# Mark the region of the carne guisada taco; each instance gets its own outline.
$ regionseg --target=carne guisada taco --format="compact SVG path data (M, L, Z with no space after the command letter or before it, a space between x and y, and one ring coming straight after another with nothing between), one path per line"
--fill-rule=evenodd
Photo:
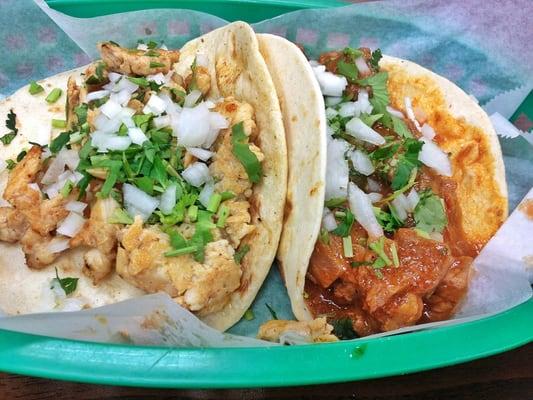
M438 321L451 318L466 294L472 271L472 260L507 217L507 194L501 150L488 117L471 97L449 81L412 62L382 55L379 50L372 52L366 48L348 48L321 54L317 61L307 62L298 48L284 39L270 35L259 35L261 51L273 76L285 119L289 160L289 179L285 221L278 256L295 317L302 321L325 316L340 336L362 336L426 322ZM278 336L284 330L279 321L262 327L262 337ZM304 118L316 123L304 131L293 130L287 121ZM297 111L317 107L317 86L325 102L318 114ZM308 137L312 144L307 151L301 151ZM302 164L313 170L304 171L296 168ZM283 64L286 57L294 58L293 63ZM327 128L322 130L322 120L327 122ZM313 197L312 188L320 191ZM330 325L323 333L331 332Z
M287 161L283 124L276 92L252 29L247 24L238 22L216 30L186 44L180 51L169 50L150 41L130 50L112 42L98 44L102 59L84 67L32 84L0 102L0 114L8 116L7 131L2 133L2 158L7 171L2 174L2 204L0 214L0 308L9 314L94 307L147 293L164 292L212 326L223 331L238 321L253 301L272 264L279 240L286 187Z

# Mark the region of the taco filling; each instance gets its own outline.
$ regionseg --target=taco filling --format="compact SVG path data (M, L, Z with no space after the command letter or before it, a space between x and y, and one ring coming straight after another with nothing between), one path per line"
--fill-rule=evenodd
M351 323L355 335L362 336L420 323L444 320L452 315L467 292L472 261L483 245L469 241L464 232L457 193L457 183L452 178L452 167L448 154L439 147L439 138L421 109L414 106L408 96L404 98L405 114L390 105L388 89L388 73L379 67L381 52L377 50L347 48L342 51L325 52L311 64L325 99L327 124L327 164L325 198L321 230L312 255L306 277L304 296L306 304L314 317L325 316L335 327Z
M81 79L71 76L67 84L65 120L52 120L54 138L47 147L35 144L26 147L15 160L8 160L9 177L3 196L10 206L0 207L0 241L20 244L28 266L33 269L44 269L73 248L83 249L84 272L97 285L116 271L124 280L148 293L166 292L178 303L200 315L215 313L228 304L231 295L241 287L242 261L250 249L249 238L255 230L252 201L255 185L261 182L263 154L258 141L254 106L233 97L212 96L208 54L198 54L182 76L173 68L181 53L148 43L129 50L109 41L98 46L103 59L89 65ZM57 87L45 99L51 105L61 97L61 90ZM12 115L18 124L24 124L24 115Z

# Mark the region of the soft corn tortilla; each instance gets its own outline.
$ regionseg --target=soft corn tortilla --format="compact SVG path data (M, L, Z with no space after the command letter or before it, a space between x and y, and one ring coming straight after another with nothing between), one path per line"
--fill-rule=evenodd
M238 321L251 304L268 273L275 256L280 237L287 182L287 155L282 117L274 86L266 65L259 51L257 39L250 26L242 22L237 22L211 32L186 44L182 50L180 60L174 68L182 73L189 68L198 52L208 56L211 76L211 96L233 96L236 100L250 103L254 108L257 127L257 141L266 159L262 162L263 176L261 182L255 185L253 195L250 199L252 222L256 229L244 239L241 245L248 244L251 248L242 261L243 274L240 288L234 292L228 305L220 311L206 316L202 320L220 330L226 330ZM27 267L20 246L0 243L0 309L9 314L18 314L45 311L49 311L50 304L43 304L43 292L55 274L54 266L58 268L60 276L80 277L74 297L82 299L87 305L94 307L142 295L142 291L122 280L115 272L96 287L82 272L81 252L75 249L68 252L47 268L40 270L32 270ZM30 95L27 86L0 102L0 115L6 116L11 108L17 115L18 135L9 146L0 146L1 159L13 158L32 141L47 145L50 141L52 118L65 119L65 96L68 77L72 75L80 77L86 66L39 81L47 93L54 86L63 89L63 96L54 104L50 105L43 100L46 94ZM0 194L4 191L8 173L4 172L0 177ZM4 129L0 128L0 135L5 134ZM1 205L7 205L3 199Z
M452 82L412 62L384 55L380 63L381 69L389 73L388 88L392 106L405 113L404 97L410 97L414 107L421 107L428 117L428 122L437 133L436 140L441 148L450 154L454 180L458 183L457 194L463 222L462 228L468 241L481 247L493 236L508 215L507 189L502 154L496 134L487 115L475 101ZM305 302L304 295L305 278L310 260L319 232L324 202L324 190L312 194L311 188L325 186L326 140L324 107L317 98L322 96L313 73L301 51L285 39L270 35L258 35L262 53L273 76L285 119L289 160L288 203L293 206L288 207L278 253L278 257L291 302L294 315L300 320L308 320L313 318ZM300 130L293 125L295 118L308 120L304 130ZM302 151L303 144L309 144L311 150Z

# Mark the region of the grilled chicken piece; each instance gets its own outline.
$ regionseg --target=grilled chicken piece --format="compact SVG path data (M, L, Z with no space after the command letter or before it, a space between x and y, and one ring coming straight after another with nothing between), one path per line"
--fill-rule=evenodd
M33 146L23 159L23 160L16 165L9 175L8 181L4 193L4 199L14 206L16 210L24 215L32 229L41 235L45 236L56 228L58 223L68 215L68 211L64 209L64 205L71 199L59 195L51 199L43 200L40 192L28 186L35 181L37 174L41 171L42 167L41 155L42 151L39 146Z
M250 205L248 201L241 201L231 200L224 203L229 208L229 216L226 220L225 230L229 237L232 245L234 248L238 248L242 239L256 228L250 224L251 218L249 211Z
M109 197L105 199L98 199L91 209L91 213L89 218L82 229L70 242L71 247L85 246L89 248L84 255L85 266L84 273L91 278L95 285L107 277L112 270L115 263L116 254L118 226L107 222L113 213L119 206L113 198Z
M291 334L296 335L311 343L330 342L338 341L338 338L332 333L333 327L328 324L325 317L321 317L310 321L271 320L261 325L258 332L257 338L273 342L285 342L284 337L288 336Z
M67 83L67 94L66 111L66 115L67 129L70 130L73 126L77 124L78 120L77 116L74 111L76 107L80 104L80 89L76 83L75 77L70 76Z
M179 51L172 51L159 49L155 49L146 51L123 48L110 42L98 43L98 48L101 54L103 60L109 70L120 73L130 75L136 75L145 76L158 73L168 73L172 67L173 64L179 60ZM161 64L163 66L153 66Z
M193 72L186 77L185 82L186 88L190 88L191 84L193 85L205 96L207 95L211 87L211 78L209 72L207 68L202 66L196 66Z
M219 112L230 121L230 127L221 131L215 145L215 154L209 167L211 174L220 179L215 186L217 192L230 191L234 192L237 196L242 195L249 197L252 193L252 184L249 180L246 172L240 161L233 155L231 138L232 132L231 126L243 121L244 130L246 135L252 137L256 130L256 126L253 116L253 109L249 104L238 102L231 99L227 99L215 106L215 111ZM259 148L251 143L250 148L258 156L259 162L265 158Z
M205 250L205 258L203 263L196 262L191 255L187 254L175 257L165 257L164 253L171 250L168 235L162 232L156 227L149 227L143 228L141 217L136 217L134 224L122 230L119 235L120 244L117 255L117 271L121 277L136 286L150 293L161 291L166 292L180 304L192 311L199 311L200 315L209 313L219 310L225 306L229 300L230 296L240 285L241 269L233 260L234 250L225 239L207 243Z
M28 228L29 226L26 219L23 214L17 211L13 208L5 207L0 207L0 240L5 242L12 243L18 242L22 237Z
M62 252L52 252L49 247L54 239L51 235L42 235L30 228L24 234L20 241L22 249L26 256L27 265L31 268L37 269L41 269L49 265L57 259Z

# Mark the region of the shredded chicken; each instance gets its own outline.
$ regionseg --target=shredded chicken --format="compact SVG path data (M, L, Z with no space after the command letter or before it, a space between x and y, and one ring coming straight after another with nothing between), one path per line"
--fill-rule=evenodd
M90 217L80 232L70 241L71 247L86 246L90 248L84 255L85 266L84 273L93 279L95 284L107 277L112 270L115 262L117 241L116 237L119 229L116 225L108 223L107 221L119 206L113 198L109 197L105 199L98 199L91 209Z
M225 239L207 243L205 250L205 258L203 263L196 262L190 254L173 257L165 257L164 253L171 250L168 236L156 227L152 226L143 228L141 217L136 217L134 224L122 230L119 234L120 245L118 250L116 267L119 275L132 284L150 293L164 291L185 307L192 311L197 311L202 315L220 310L228 303L230 296L240 285L241 270L239 265L233 260L234 250Z
M110 42L107 42L97 45L103 60L111 71L129 75L133 74L143 76L159 73L168 73L172 67L173 64L179 60L179 51L156 49L146 51L126 49Z
M338 338L332 333L333 327L328 324L325 317L322 317L309 321L272 320L261 325L259 329L257 337L260 339L275 342L287 343L293 339L302 340L313 343L338 341Z
M244 237L253 231L256 228L250 224L251 218L249 211L250 205L248 201L241 201L231 200L224 203L229 209L230 214L226 221L225 229L234 248L237 248Z
M26 219L23 214L17 211L13 208L7 207L0 207L0 241L12 243L18 242L22 237L28 228L29 226Z
M185 80L185 84L188 89L192 83L196 86L196 87L204 96L207 95L211 87L211 79L209 71L206 67L200 66L196 66L194 72L189 75Z

